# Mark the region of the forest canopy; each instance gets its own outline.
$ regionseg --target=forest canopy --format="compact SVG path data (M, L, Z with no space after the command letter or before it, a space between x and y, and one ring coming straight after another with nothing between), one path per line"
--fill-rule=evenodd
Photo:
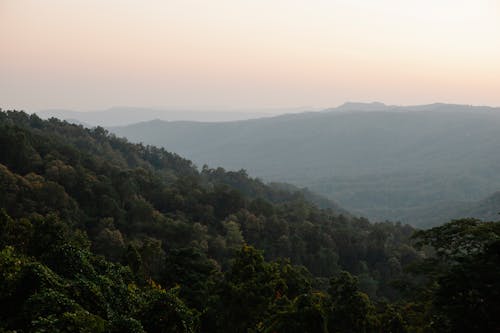
M483 222L472 219L457 220L426 231L417 231L410 226L391 222L371 223L366 219L353 216L331 203L318 201L311 193L281 184L268 184L248 176L246 172L203 167L200 171L188 160L157 147L130 143L99 127L90 129L55 119L44 120L19 111L2 111L0 117L0 332L443 332L498 331L500 326L495 310L500 308L500 261L499 254L500 228L496 222Z

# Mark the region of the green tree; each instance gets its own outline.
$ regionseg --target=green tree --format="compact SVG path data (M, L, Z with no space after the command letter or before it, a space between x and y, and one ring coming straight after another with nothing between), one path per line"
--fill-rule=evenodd
M186 333L191 333L196 331L197 323L197 318L193 312L178 298L176 289L172 289L168 291L160 289L154 289L146 293L146 304L139 314L140 321L144 327L145 331L153 333L173 332Z
M220 299L218 303L218 325L220 329L233 332L245 332L257 329L269 314L271 304L284 293L286 286L283 280L279 278L279 273L274 265L265 262L262 253L249 246L243 246L236 256L230 270L225 274L225 278L221 287Z
M179 287L179 296L186 301L187 305L191 306L201 312L205 309L214 285L219 274L216 266L213 260L209 259L205 254L198 249L194 248L185 248L168 251L166 259L165 272L162 281L166 287Z
M267 333L278 332L301 333L328 333L327 324L326 295L319 293L310 293L297 296L290 304L283 309L278 311L269 321L270 323L263 331Z
M415 237L419 246L431 246L435 252L435 256L428 259L420 266L422 272L427 276L430 281L427 291L432 306L429 310L434 318L431 328L445 332L495 332L500 331L500 321L497 314L500 304L500 254L500 222L483 222L473 219L454 220L442 226L416 233Z
M374 309L367 295L359 291L357 279L347 272L343 271L337 276L330 280L330 287L328 291L330 298L330 307L328 315L328 327L330 332L372 332L374 324Z

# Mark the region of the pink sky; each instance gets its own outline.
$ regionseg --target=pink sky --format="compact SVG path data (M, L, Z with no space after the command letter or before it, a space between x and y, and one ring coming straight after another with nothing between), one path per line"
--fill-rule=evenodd
M500 7L497 0L336 0L229 0L225 1L161 0L0 0L0 107L25 109L31 111L47 108L100 109L117 105L198 108L254 108L303 106L330 107L349 101L380 101L390 104L417 104L444 102L500 106Z

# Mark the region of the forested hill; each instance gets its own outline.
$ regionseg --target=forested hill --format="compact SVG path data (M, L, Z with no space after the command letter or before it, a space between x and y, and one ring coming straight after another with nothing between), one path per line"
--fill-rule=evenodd
M481 318L491 313L481 305L466 316L452 317L462 310L439 305L450 293L463 295L461 284L454 284L454 290L442 289L436 278L453 276L456 261L439 236L464 235L463 230L473 231L474 237L464 237L464 242L472 242L475 250L459 265L494 265L494 241L500 233L496 225L473 220L457 221L444 228L416 234L420 245L432 245L440 255L441 248L449 257L426 257L427 249L413 246L414 228L397 223L375 223L343 213L332 206L323 210L306 199L313 194L278 184L270 186L250 177L243 171L233 172L205 167L199 171L187 160L159 148L129 143L100 128L89 129L55 119L46 120L21 112L0 112L0 332L413 332L425 328L448 332L478 322L482 328L496 327ZM481 295L484 304L490 304L492 295ZM427 319L434 316L444 318L439 324ZM426 269L408 271L409 265ZM462 238L452 238L460 244ZM466 273L473 268L464 266Z
M164 250L194 245L225 267L231 247L237 247L246 242L264 250L268 258L289 257L295 264L303 264L317 276L329 276L340 267L358 274L370 254L356 244L380 232L386 237L395 238L391 248L405 243L413 230L409 227L387 223L373 226L366 220L331 210L323 211L303 198L314 195L306 191L296 191L294 187L283 184L266 185L260 181L249 177L244 171L235 172L204 168L199 173L190 161L155 147L133 144L109 134L102 128L88 129L54 119L44 121L35 116L17 112L0 113L2 126L1 137L2 205L12 218L21 218L33 213L47 214L55 213L88 233L92 241L96 237L116 237L109 244L124 243L117 248L102 250L104 255L124 249L128 243L146 237L152 237L162 242ZM323 206L336 207L333 203L323 200Z
M440 104L407 107L389 106L379 103L348 103L340 107L324 111L285 115L277 117L224 123L174 122L152 121L109 130L134 142L142 142L165 147L191 159L198 164L220 165L227 168L245 168L251 174L269 181L283 181L307 187L313 191L329 197L350 211L377 221L389 220L400 221L418 226L428 226L443 223L443 219L458 217L440 212L435 216L436 208L465 202L472 203L483 199L500 189L500 174L497 169L500 164L500 109L496 108Z

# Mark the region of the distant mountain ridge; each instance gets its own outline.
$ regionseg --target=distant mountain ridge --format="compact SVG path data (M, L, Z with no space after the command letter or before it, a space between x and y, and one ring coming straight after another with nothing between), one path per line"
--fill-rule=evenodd
M500 110L500 108L498 108L487 106L478 106L459 104L437 103L418 105L400 106L402 105L389 105L379 102L364 103L356 102L347 102L335 108L328 109L325 111L398 111L402 112L413 111L445 111L449 112L458 111L485 111Z
M281 108L246 109L200 110L194 109L130 107L113 107L108 109L95 111L78 111L62 109L49 109L36 112L42 119L54 118L63 119L69 122L82 125L87 127L100 126L108 127L125 126L147 121L161 120L166 121L222 122L227 122L277 117L286 117L299 118L313 116L319 113L344 112L360 112L391 111L398 112L421 111L475 111L480 110L484 111L495 110L491 107L436 103L427 105L409 106L387 105L380 102L363 103L355 102L347 102L337 107L324 109L311 107Z
M500 216L500 191L494 193L490 196L476 203L470 208L465 212L465 216L470 216L474 217L479 218L486 221L491 221L498 220Z
M246 169L251 173L267 181L290 182L327 196L351 212L363 215L375 220L398 220L416 225L435 225L443 222L444 217L432 217L429 212L435 212L436 206L447 207L457 202L474 203L500 190L500 108L436 103L422 106L387 106L381 103L347 103L337 108L318 112L308 112L258 119L222 123L149 121L124 127L109 128L112 132L136 142L159 145L189 158L199 164L221 165L229 169Z
M53 109L36 112L41 118L46 119L53 117L66 120L70 122L90 127L95 126L123 126L144 121L156 120L175 121L194 121L217 122L233 121L258 118L274 116L278 114L303 111L307 108L284 108L248 109L220 110L205 110L174 108L155 108L133 107L114 107L109 109L96 111L79 111L60 109Z

